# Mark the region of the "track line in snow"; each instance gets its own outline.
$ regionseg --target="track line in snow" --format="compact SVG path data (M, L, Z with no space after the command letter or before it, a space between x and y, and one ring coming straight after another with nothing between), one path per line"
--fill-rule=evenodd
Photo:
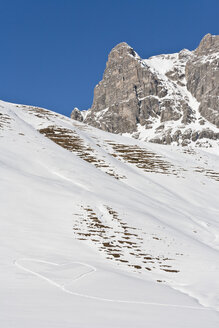
M13 261L14 265L15 265L20 269L32 274L46 281L52 285L57 287L63 291L69 294L76 296L99 301L118 303L131 304L147 305L167 307L183 308L195 310L211 310L207 308L205 308L172 304L159 303L139 301L122 300L116 299L111 299L94 296L75 292L71 291L67 289L66 285L61 285L48 278L41 274L27 268L19 263L19 260L37 262L56 266L57 267L61 267L62 265L71 264L79 264L83 266L88 267L90 270L87 272L80 275L76 278L71 281L77 281L92 273L97 272L97 269L93 266L86 263L80 262L73 262L61 264L56 263L43 260L26 258L21 258L21 259Z

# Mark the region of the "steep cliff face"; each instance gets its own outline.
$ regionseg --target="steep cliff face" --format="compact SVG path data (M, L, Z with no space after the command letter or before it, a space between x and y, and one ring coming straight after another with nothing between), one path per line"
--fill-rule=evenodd
M218 103L219 91L219 37L208 34L204 37L196 51L183 50L176 54L154 56L148 59L144 60L125 42L119 44L110 52L102 81L95 87L92 107L88 110L84 116L75 109L72 113L72 118L82 120L86 123L109 132L118 133L127 133L136 138L153 142L169 144L173 142L184 145L194 142L198 144L207 142L207 139L219 139L219 113Z
M219 128L219 99L218 101L219 93L219 36L212 36L211 34L207 34L202 40L198 48L194 52L194 56L188 62L186 66L186 70L187 88L192 94L200 103L199 110L200 114L204 116L207 120L214 124Z

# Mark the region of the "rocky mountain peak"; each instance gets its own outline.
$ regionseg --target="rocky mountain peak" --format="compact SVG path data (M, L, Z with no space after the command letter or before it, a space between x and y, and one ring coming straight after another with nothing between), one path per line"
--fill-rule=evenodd
M219 51L219 35L213 35L209 33L204 36L195 52L196 55L202 55L204 54L208 55L209 53L213 53Z
M85 114L74 110L71 117L106 131L117 133L128 133L133 137L148 141L167 144L174 143L186 145L194 141L197 145L208 144L208 139L219 139L219 108L218 104L219 92L219 57L218 53L219 37L208 34L202 40L198 48L194 51L183 49L179 53L154 56L146 60L139 57L132 47L125 42L120 43L113 48L109 54L103 78L94 89L94 97L92 106Z
M191 57L193 54L193 52L187 49L183 49L179 52L178 57L181 61L182 60L186 60L186 61L191 58Z
M78 121L82 122L83 120L83 116L80 110L76 107L75 107L72 112L71 114L71 118Z
M128 55L130 56L130 55L134 57L138 56L134 49L125 42L122 42L118 44L110 51L108 58L108 61L113 60L118 60L119 57L121 57L123 58Z

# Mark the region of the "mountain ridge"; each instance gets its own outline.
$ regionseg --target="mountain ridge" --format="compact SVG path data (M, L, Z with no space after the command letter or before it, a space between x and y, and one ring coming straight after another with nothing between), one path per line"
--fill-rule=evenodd
M174 143L185 146L191 144L207 147L218 145L219 133L219 111L218 107L219 87L219 72L218 68L219 62L219 36L214 36L207 34L201 41L198 47L193 52L183 48L179 53L153 56L148 59L143 59L125 42L120 43L111 50L102 79L94 89L94 97L92 106L89 110L80 112L76 107L70 117L112 133L128 134L133 137L142 140L166 144Z

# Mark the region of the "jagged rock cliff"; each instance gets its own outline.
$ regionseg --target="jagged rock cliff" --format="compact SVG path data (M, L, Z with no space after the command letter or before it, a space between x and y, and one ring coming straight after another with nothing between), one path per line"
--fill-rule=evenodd
M137 53L125 42L120 43L110 52L102 81L95 87L92 107L87 111L80 112L76 107L73 111L71 117L106 131L117 133L128 133L134 137L153 142L169 144L173 142L184 145L194 142L198 144L208 144L207 139L219 139L219 108L218 104L219 94L219 36L214 36L207 34L202 40L199 46L195 51L183 50L176 54L154 56L146 60L141 59Z
M207 34L202 40L198 48L195 50L191 59L186 66L186 72L187 88L198 101L200 102L199 111L207 120L214 124L219 128L219 36L212 36L211 34Z

